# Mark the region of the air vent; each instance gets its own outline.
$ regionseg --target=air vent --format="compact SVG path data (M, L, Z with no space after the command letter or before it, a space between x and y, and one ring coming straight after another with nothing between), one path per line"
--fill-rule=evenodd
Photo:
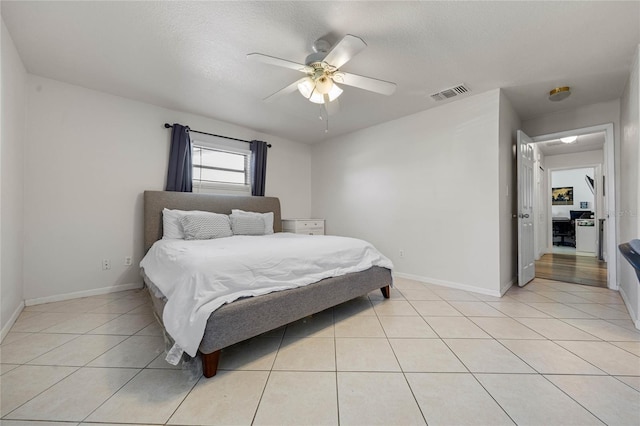
M471 90L463 84L461 84L451 88L445 89L441 91L430 95L431 98L436 101L440 101L444 100L460 95L465 94Z

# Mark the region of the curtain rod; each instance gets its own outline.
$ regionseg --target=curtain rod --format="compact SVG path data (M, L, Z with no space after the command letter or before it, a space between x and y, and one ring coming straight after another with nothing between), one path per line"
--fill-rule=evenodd
M218 137L226 139L238 141L240 142L251 143L251 141L236 138L225 136L210 133L189 129L190 133L191 132L207 135ZM172 128L173 126L165 122L164 127L167 128ZM267 148L271 148L271 144L267 144Z

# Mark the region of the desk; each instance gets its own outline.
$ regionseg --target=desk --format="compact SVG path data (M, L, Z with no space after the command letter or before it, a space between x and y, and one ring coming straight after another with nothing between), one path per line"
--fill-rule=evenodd
M556 217L552 218L553 230L553 245L564 246L568 246L575 247L575 230L573 221L570 218ZM558 237L559 241L556 241Z
M596 249L596 242L597 240L595 223L595 219L576 219L575 223L576 229L576 251L593 254L595 257Z

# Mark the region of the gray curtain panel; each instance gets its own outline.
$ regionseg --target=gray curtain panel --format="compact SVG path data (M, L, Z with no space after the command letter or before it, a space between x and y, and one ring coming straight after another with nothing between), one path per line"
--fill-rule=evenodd
M252 196L265 196L266 168L268 144L263 141L253 140L251 143L251 169L252 191Z
M174 123L172 129L171 143L167 179L165 191L192 192L192 172L191 143L189 133L189 127Z

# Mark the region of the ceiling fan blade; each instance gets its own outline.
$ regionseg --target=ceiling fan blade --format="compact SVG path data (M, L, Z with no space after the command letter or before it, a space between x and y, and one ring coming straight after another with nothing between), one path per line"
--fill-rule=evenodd
M348 34L336 44L326 56L323 61L335 68L338 69L353 57L366 48L366 43L359 37Z
M307 78L305 77L283 88L263 99L266 102L270 102L283 96L295 92L298 88L298 84L305 80Z
M385 95L390 95L395 92L397 85L394 83L369 77L361 76L356 74L341 72L339 72L333 75L333 78L336 82L374 92Z
M312 73L314 72L313 68L308 66L290 61L275 57L258 53L247 54L247 59L272 65L287 68L306 73Z

